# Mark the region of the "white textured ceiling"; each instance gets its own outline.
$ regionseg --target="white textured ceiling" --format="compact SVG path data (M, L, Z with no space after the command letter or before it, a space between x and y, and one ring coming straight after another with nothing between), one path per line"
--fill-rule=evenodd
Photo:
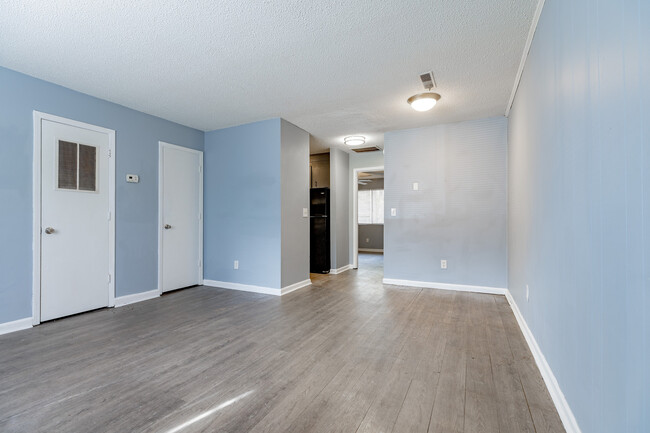
M359 133L368 137L368 144L383 145L383 132L388 131L504 114L538 0L367 0L363 1L325 0L193 0L47 0L3 0L0 6L0 65L79 91L202 130L211 130L280 116L313 134L312 152L334 145L342 147L342 137ZM418 73L433 70L442 99L431 112L417 113L406 104L406 98L423 90Z

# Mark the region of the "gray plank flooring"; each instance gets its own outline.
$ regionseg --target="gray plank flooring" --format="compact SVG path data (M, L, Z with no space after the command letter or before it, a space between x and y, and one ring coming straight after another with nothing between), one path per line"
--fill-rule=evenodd
M47 323L32 329L0 336L0 431L5 432L351 432L563 432L562 425L531 354L504 297L489 295L382 285L382 255L361 254L360 268L337 275L312 275L313 285L280 298L271 296L199 286L121 308L100 310Z

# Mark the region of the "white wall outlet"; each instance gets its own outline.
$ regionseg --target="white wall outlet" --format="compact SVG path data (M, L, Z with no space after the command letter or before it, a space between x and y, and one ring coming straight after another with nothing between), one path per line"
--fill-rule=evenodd
M415 191L418 191L419 189L419 184L418 182L414 182L412 185L412 189Z
M302 216L306 218L307 217L309 217L309 209L307 208L303 208Z
M528 303L529 300L529 287L530 286L526 285L526 299Z
M239 262L238 260L234 260L233 269L238 270L239 268Z
M442 270L443 269L447 269L447 260L441 260L440 265Z
M397 209L395 208L391 208L390 211L391 216L393 216L393 217L397 215Z
M127 174L126 177L126 182L131 183L139 183L139 176L135 174Z
M366 243L369 243L370 241L369 237L368 239L367 237L365 240Z

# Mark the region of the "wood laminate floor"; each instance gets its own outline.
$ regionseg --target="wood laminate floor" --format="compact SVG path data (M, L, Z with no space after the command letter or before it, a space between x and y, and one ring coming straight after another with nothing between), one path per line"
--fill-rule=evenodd
M382 285L382 255L362 254L359 269L336 275L312 275L313 286L279 297L204 287L192 288L121 308L101 310L44 324L32 329L0 336L0 432L10 432L352 432L563 432L559 418L506 299L500 296Z

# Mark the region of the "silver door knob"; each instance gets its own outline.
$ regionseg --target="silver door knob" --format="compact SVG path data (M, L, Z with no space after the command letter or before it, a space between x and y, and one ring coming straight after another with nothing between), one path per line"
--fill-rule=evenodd
M55 231L52 227L48 227L44 230L46 234L51 234L55 232Z
M171 225L167 224L165 224L164 227L166 229L171 229L172 227Z

